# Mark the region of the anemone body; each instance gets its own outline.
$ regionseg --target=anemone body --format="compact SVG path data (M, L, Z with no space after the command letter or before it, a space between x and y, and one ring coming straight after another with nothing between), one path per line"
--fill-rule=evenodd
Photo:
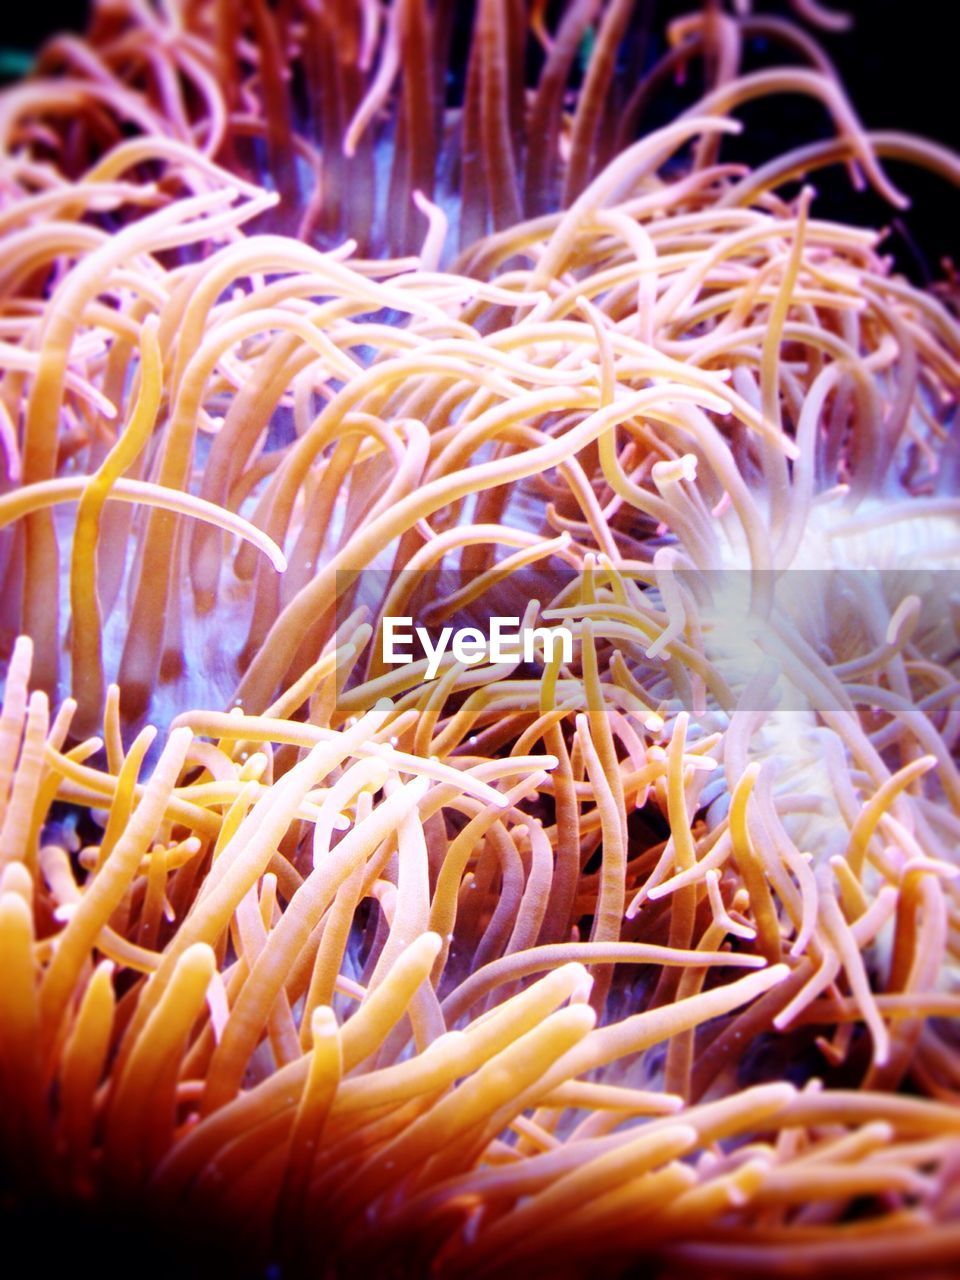
M663 55L645 70L631 3L477 3L472 28L445 2L115 5L96 8L88 39L54 39L32 77L1 98L0 412L3 627L11 647L0 726L0 1117L3 1197L29 1220L56 1204L96 1223L127 1218L241 1274L354 1274L451 1276L624 1274L943 1274L958 1261L957 842L957 411L960 331L947 304L896 275L874 231L819 217L812 188L786 194L794 178L846 161L897 204L882 157L909 158L957 181L958 160L932 143L863 131L820 47L803 26L715 5L672 25ZM438 627L503 613L570 627L572 659L394 666L384 661L383 619L413 614ZM831 112L837 135L749 172L722 159L738 105L778 90L814 96ZM642 133L643 112L674 71L697 67L705 94L663 129ZM757 36L786 44L810 65L738 74L742 48Z

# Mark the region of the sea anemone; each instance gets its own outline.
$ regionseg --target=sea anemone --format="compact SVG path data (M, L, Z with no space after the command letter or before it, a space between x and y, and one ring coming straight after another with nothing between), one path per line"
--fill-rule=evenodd
M0 408L3 631L10 651L0 727L0 1195L10 1222L66 1221L182 1242L182 1255L234 1274L387 1276L616 1275L942 1274L960 1259L957 837L960 833L957 598L960 333L949 293L916 288L880 252L880 234L818 213L809 175L837 162L902 206L881 162L891 155L960 182L960 160L933 142L863 129L809 27L841 21L805 0L795 22L712 5L671 25L663 53L651 60L630 2L478 0L471 25L452 2L112 3L97 6L87 37L51 40L31 77L0 96ZM836 132L751 168L721 159L741 104L783 91L821 101ZM389 660L385 636L398 617L447 630L500 615L538 633L530 652ZM677 71L698 68L703 94L647 133L640 122ZM809 64L741 72L742 49L761 36ZM564 628L572 650L548 644L547 627Z

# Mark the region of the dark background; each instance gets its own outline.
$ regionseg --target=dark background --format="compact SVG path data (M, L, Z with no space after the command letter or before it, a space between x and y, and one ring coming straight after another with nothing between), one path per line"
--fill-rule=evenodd
M954 6L941 0L857 0L853 3L830 0L832 7L854 15L854 30L834 35L822 32L819 38L836 63L851 96L865 122L872 127L896 127L919 131L954 145L960 144L960 112L957 107L958 47L950 18L956 13ZM12 2L4 6L0 46L29 53L49 35L59 30L83 31L90 5L82 0L61 0L57 3ZM668 16L694 10L695 0L652 6ZM758 11L789 13L789 5L758 0Z
M829 0L830 6L853 15L854 28L842 33L813 32L837 67L849 97L867 128L907 130L960 149L960 111L957 106L960 71L956 41L949 20L954 7L939 0ZM960 212L960 194L944 181L909 166L888 164L890 175L911 195L912 207L906 214L898 214L877 198L853 194L842 171L830 171L813 179L820 195L814 210L822 216L835 216L866 225L891 227L888 245L900 268L922 284L940 275L941 259L960 254L955 228ZM747 126L747 139L733 145L732 157L754 163L832 131L823 110L793 95L752 105L739 113ZM29 3L6 4L0 41L0 81L10 81L28 67L31 53L50 34L63 30L83 31L90 5L83 0ZM695 9L697 0L637 0L637 20L661 31L670 18ZM791 16L789 5L782 0L756 0L757 11ZM749 51L748 66L770 65L762 47ZM648 62L664 47L656 37L649 44ZM463 22L470 23L471 0L462 0ZM782 46L777 46L775 61L784 61Z
M949 21L955 7L940 0L829 0L830 7L852 14L854 28L842 33L817 32L801 22L820 42L837 67L850 100L867 128L910 130L960 150L960 110L956 107L960 77L957 44ZM816 213L889 230L886 246L899 268L921 284L941 277L944 258L960 258L956 226L960 211L960 193L943 180L913 167L887 162L888 173L912 198L909 212L899 213L874 196L852 193L844 171L835 169L815 175ZM724 144L724 155L754 164L833 131L825 112L815 104L796 96L765 99L738 112L746 126L745 138ZM29 68L31 53L49 34L64 30L83 31L90 6L85 0L27 3L6 4L0 41L0 83L8 82ZM660 33L671 18L695 9L697 0L637 0L636 21ZM673 102L668 96L647 125L662 123L690 101L694 83ZM757 44L747 51L747 69L786 60L781 45L770 54ZM787 0L756 0L758 12L792 16ZM473 0L458 0L457 26L469 27ZM648 64L664 49L662 39L655 35L646 44Z
M958 67L958 47L951 19L957 10L943 0L829 0L831 7L854 15L854 29L835 35L821 33L819 38L838 66L849 93L867 125L878 128L895 127L919 131L954 145L960 144L960 111L957 106ZM0 46L29 53L52 32L68 29L82 32L90 5L83 0L60 0L56 3L11 1L4 8ZM696 0L681 2L652 5L667 17L695 9ZM758 11L790 13L788 4L757 0Z

